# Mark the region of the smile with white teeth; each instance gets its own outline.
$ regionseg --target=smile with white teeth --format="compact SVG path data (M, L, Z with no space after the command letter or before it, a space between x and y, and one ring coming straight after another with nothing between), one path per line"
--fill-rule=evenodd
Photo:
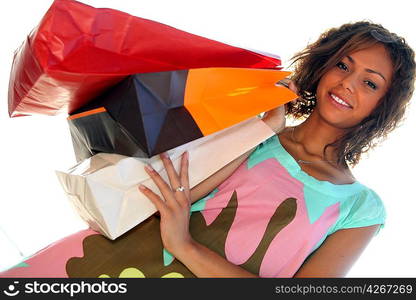
M351 105L350 105L346 102L342 100L342 99L338 97L333 94L330 94L330 95L334 101L340 104L349 108L352 108Z

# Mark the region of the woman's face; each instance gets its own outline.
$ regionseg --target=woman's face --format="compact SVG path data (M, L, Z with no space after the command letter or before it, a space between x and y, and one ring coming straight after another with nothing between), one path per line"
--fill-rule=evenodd
M368 48L351 53L345 57L326 73L322 76L317 88L317 104L316 109L320 116L327 122L338 128L343 129L349 128L356 125L369 115L377 105L388 89L392 80L393 68L388 52L382 44L377 44Z

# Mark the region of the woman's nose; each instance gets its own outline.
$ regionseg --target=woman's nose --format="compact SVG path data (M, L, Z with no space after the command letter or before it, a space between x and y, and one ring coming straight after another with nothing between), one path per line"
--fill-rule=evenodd
M353 73L350 73L341 79L340 84L343 88L347 90L351 93L354 93L357 80L357 76Z

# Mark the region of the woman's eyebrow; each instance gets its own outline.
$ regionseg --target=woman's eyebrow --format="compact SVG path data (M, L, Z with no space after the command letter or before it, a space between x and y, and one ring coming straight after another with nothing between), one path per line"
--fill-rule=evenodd
M366 72L377 74L385 80L383 81L386 81L385 77L379 72L371 69L365 69L365 71L368 71ZM351 56L348 55L346 56L349 61L354 64L355 62Z

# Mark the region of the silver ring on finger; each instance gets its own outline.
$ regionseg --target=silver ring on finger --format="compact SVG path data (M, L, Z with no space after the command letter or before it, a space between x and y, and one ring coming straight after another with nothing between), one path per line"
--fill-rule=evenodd
M181 186L179 186L179 187L175 189L175 191L180 192L181 192L185 191L185 187Z

